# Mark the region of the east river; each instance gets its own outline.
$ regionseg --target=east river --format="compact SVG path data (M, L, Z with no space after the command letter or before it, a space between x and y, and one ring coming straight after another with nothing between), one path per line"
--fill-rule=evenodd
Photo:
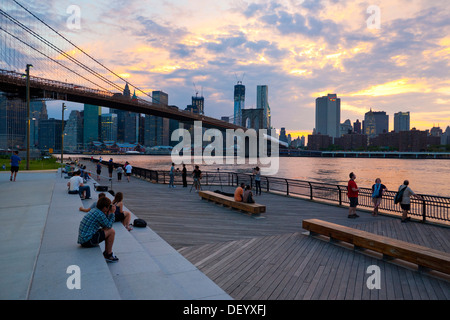
M376 178L380 178L389 190L397 190L405 179L409 180L411 188L418 193L450 197L450 160L442 159L396 159L374 158L332 158L310 157L279 157L279 170L275 176L286 178L346 185L349 173L354 172L357 177L356 181L359 187L371 187ZM102 160L108 160L112 157L114 162L121 163L130 162L133 166L157 170L169 170L172 162L171 156L149 155L102 155ZM218 167L222 171L244 172L251 173L256 164L238 164L216 164L208 165L204 163L200 165L201 170L210 171L216 171ZM188 171L193 170L194 163L187 165ZM174 166L181 169L181 164ZM96 160L101 156L95 155Z

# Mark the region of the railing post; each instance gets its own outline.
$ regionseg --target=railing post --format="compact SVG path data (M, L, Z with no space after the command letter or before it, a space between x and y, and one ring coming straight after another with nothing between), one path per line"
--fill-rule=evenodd
M426 222L426 201L424 198L422 201L422 222Z
M313 200L313 190L312 186L310 182L308 182L310 189L310 200Z
M266 188L268 193L270 189L269 186L269 180L267 176L266 178Z
M286 188L287 196L289 196L289 184L287 179L285 179L286 184Z
M342 194L340 186L337 186L339 191L339 206L343 205L342 204Z

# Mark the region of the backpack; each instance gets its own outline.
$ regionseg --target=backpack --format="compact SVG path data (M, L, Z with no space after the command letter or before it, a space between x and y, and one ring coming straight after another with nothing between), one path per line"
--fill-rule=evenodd
M403 197L403 194L405 190L407 187L406 185L403 189L399 190L395 196L394 201L395 204L397 204L401 202Z
M145 228L147 225L146 221L142 219L135 219L133 223L133 226L138 227L140 227Z

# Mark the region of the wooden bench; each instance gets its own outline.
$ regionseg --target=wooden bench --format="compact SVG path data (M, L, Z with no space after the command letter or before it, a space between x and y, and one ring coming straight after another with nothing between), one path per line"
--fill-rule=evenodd
M302 227L310 232L310 235L321 235L328 236L331 241L341 241L353 244L355 249L369 249L382 254L384 260L400 259L417 265L420 271L435 270L446 274L450 274L450 254L422 246L395 239L340 225L316 219L310 219L302 221Z
M209 200L218 203L222 204L226 206L244 211L252 214L256 214L265 213L266 209L265 205L254 203L247 203L235 201L234 198L211 191L199 191L199 196L203 199Z

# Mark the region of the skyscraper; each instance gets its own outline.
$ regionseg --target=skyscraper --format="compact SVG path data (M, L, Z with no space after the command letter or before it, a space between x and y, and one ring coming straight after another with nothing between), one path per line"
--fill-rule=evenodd
M102 141L116 141L117 139L117 114L113 113L109 113L105 114L100 115L101 122L100 120L101 136Z
M263 128L266 129L270 129L271 127L271 121L270 108L268 100L268 86L266 85L258 85L257 88L257 109L263 109Z
M64 127L64 134L65 132L64 141L64 149L66 150L73 151L78 150L81 146L83 142L83 120L80 111L76 110L72 110L68 119Z
M387 113L383 111L376 111L374 112L373 113L375 118L376 126L376 134L386 133L389 132L389 115L385 114Z
M196 96L192 96L192 105L195 111L196 110L198 111L195 113L202 114L203 116L204 112L204 97L202 96L200 97Z
M61 151L62 133L62 121L52 118L46 120L41 120L39 123L39 144L41 150L47 150L52 149L55 151Z
M46 104L45 100L34 100L30 102L30 113L31 118L30 125L30 146L31 148L39 146L38 135L39 121L48 119Z
M380 134L389 132L389 116L383 111L374 111L373 112L371 108L370 111L365 114L363 125L363 133L367 135L370 139Z
M84 112L83 135L83 141L85 148L92 142L98 140L99 136L99 116L101 113L101 107L92 105L86 104L84 106Z
M27 110L25 101L18 99L8 99L6 95L0 92L0 148L9 149L7 148L16 149L25 147L26 143L26 130Z
M394 131L396 132L405 131L409 131L410 129L410 112L399 112L394 114Z
M245 107L245 87L242 83L242 81L238 81L236 85L234 87L234 116L233 114L234 119L233 123L241 126L243 125L241 120L242 118L242 111Z
M336 138L340 136L340 98L337 98L337 94L329 94L326 96L320 97L316 99L315 120L315 132L318 134L327 135L333 138Z
M170 119L151 115L145 115L145 121L144 125L145 129L144 138L145 145L148 147L165 145L169 145L169 120ZM152 91L152 102L156 104L160 104L168 107L168 94L162 91Z
M361 134L362 132L361 122L360 122L358 118L353 124L353 131L358 134Z

